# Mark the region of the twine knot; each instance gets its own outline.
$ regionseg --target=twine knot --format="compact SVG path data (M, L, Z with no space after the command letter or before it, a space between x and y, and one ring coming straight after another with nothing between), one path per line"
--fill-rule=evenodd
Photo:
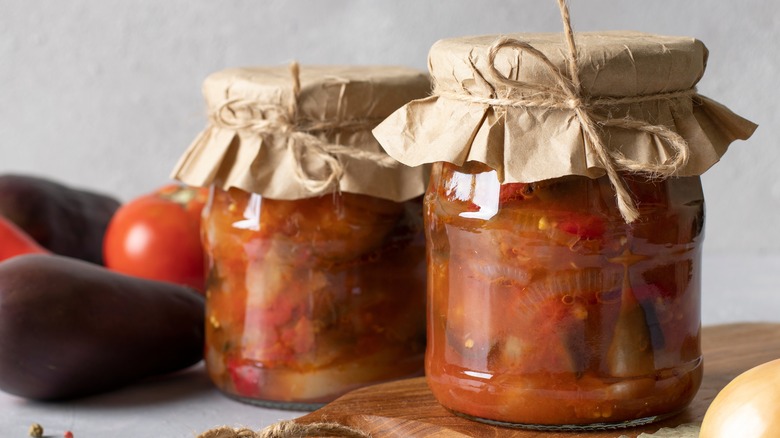
M570 109L574 109L578 108L582 106L582 100L576 97L571 97L573 98L569 98L566 102L566 106Z
M217 107L210 115L211 125L224 129L249 132L264 137L279 137L286 138L286 146L293 155L295 163L295 177L311 195L320 195L337 185L346 172L341 157L371 161L382 167L394 167L398 163L385 153L365 151L358 148L329 143L321 138L322 133L347 130L367 130L373 128L379 120L360 119L329 121L310 121L300 120L298 114L298 101L300 93L300 70L298 64L294 61L290 67L292 83L292 97L287 105L262 103L254 100L237 98L227 100Z

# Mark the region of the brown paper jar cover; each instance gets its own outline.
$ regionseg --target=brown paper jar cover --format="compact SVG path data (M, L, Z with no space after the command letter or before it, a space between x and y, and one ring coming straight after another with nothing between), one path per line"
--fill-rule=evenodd
M496 170L502 183L539 181L569 175L580 175L594 178L604 175L604 165L587 144L574 109L546 105L504 106L477 102L478 98L528 97L531 93L490 79L487 52L499 35L440 39L429 51L429 69L435 86L432 96L411 102L398 110L374 130L375 135L390 156L409 166L440 161L461 165L469 160L484 163ZM703 43L692 38L624 32L577 33L579 77L584 101L619 99L611 103L601 103L587 108L605 119L628 118L666 127L680 135L687 142L691 158L676 171L678 176L700 175L720 159L732 141L749 137L757 127L720 104L696 93L693 89L704 74L708 53ZM639 163L663 163L670 154L668 145L656 136L640 130L602 126L602 136L606 146ZM506 47L498 51L493 66L506 78L543 87L556 88L555 79L540 60L519 49ZM511 34L506 36L528 43L541 52L559 69L565 72L567 51L563 34ZM626 98L636 98L641 101L625 103ZM693 92L677 96L674 92Z
M387 156L371 133L371 129L399 107L414 99L422 98L430 93L430 80L426 74L410 68L385 66L301 66L298 76L300 89L297 95L289 66L228 69L212 74L204 82L203 90L209 113L209 125L191 144L173 171L172 177L192 186L208 186L214 184L223 189L234 187L269 198L287 200L300 199L337 191L369 195L399 202L421 195L424 191L426 174L423 167L387 166L369 159L354 157L349 153L337 155L344 172L338 182L325 190L312 192L295 175L299 159L291 147L290 134L306 132L324 143ZM304 150L304 164L309 175L321 174L325 168L316 155Z

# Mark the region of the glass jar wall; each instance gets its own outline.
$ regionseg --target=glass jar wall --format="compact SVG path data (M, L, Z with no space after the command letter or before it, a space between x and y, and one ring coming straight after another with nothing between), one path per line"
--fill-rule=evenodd
M236 189L214 189L204 212L203 231L210 272L207 287L206 361L209 374L219 389L229 395L253 403L291 409L312 409L362 385L422 374L425 343L425 261L421 198L399 203L363 195L343 193L290 201L268 199Z
M624 177L642 216L637 222L626 225L614 203L615 193L607 178L593 179L573 175L531 184L500 184L495 171L480 163L468 163L462 167L437 162L425 200L429 286L428 344L426 370L428 383L439 402L452 411L478 420L546 428L593 428L649 422L682 410L694 396L701 381L700 324L700 266L704 205L699 177L674 178L650 182L639 177Z

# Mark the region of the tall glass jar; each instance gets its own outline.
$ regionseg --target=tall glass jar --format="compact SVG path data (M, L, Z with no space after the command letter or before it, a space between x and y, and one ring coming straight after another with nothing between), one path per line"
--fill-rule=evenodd
M477 419L536 426L620 423L639 424L676 413L689 403L699 387L702 374L700 344L700 274L704 216L704 203L699 176L654 181L625 177L641 211L641 220L626 225L613 201L614 191L606 177L595 179L573 176L538 182L500 184L495 171L478 162L460 166L438 163L425 199L430 283L429 290L427 377L431 390L444 407Z
M269 199L237 189L225 190L214 188L204 214L204 241L209 263L207 294L206 367L217 387L231 396L255 403L305 409L315 407L359 386L421 374L425 347L425 256L420 198L401 203L363 195L344 193L290 201Z
M708 52L696 39L625 32L576 33L567 24L565 34L488 35L440 40L430 49L428 63L435 88L432 96L407 103L372 131L389 155L410 167L433 162L435 167L425 199L428 264L428 340L425 375L435 398L446 408L476 420L537 429L569 430L615 428L650 422L681 411L694 396L701 382L700 325L701 253L704 207L700 176L724 154L732 140L748 138L757 126L697 93L694 87L703 76ZM570 17L563 1L559 3L565 24Z

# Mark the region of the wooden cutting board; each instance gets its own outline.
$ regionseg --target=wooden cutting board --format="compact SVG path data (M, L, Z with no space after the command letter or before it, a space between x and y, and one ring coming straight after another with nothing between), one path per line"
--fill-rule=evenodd
M706 327L703 331L704 378L699 392L689 407L677 416L658 423L631 429L582 433L529 431L498 427L470 421L454 415L440 406L433 397L422 377L366 387L349 393L320 409L295 420L299 423L325 422L337 422L368 433L374 438L391 437L403 438L422 437L452 438L471 437L545 438L614 438L622 434L634 437L643 432L653 433L662 427L674 427L684 423L701 422L707 408L717 393L732 379L744 371L757 365L780 357L780 324L740 324Z

